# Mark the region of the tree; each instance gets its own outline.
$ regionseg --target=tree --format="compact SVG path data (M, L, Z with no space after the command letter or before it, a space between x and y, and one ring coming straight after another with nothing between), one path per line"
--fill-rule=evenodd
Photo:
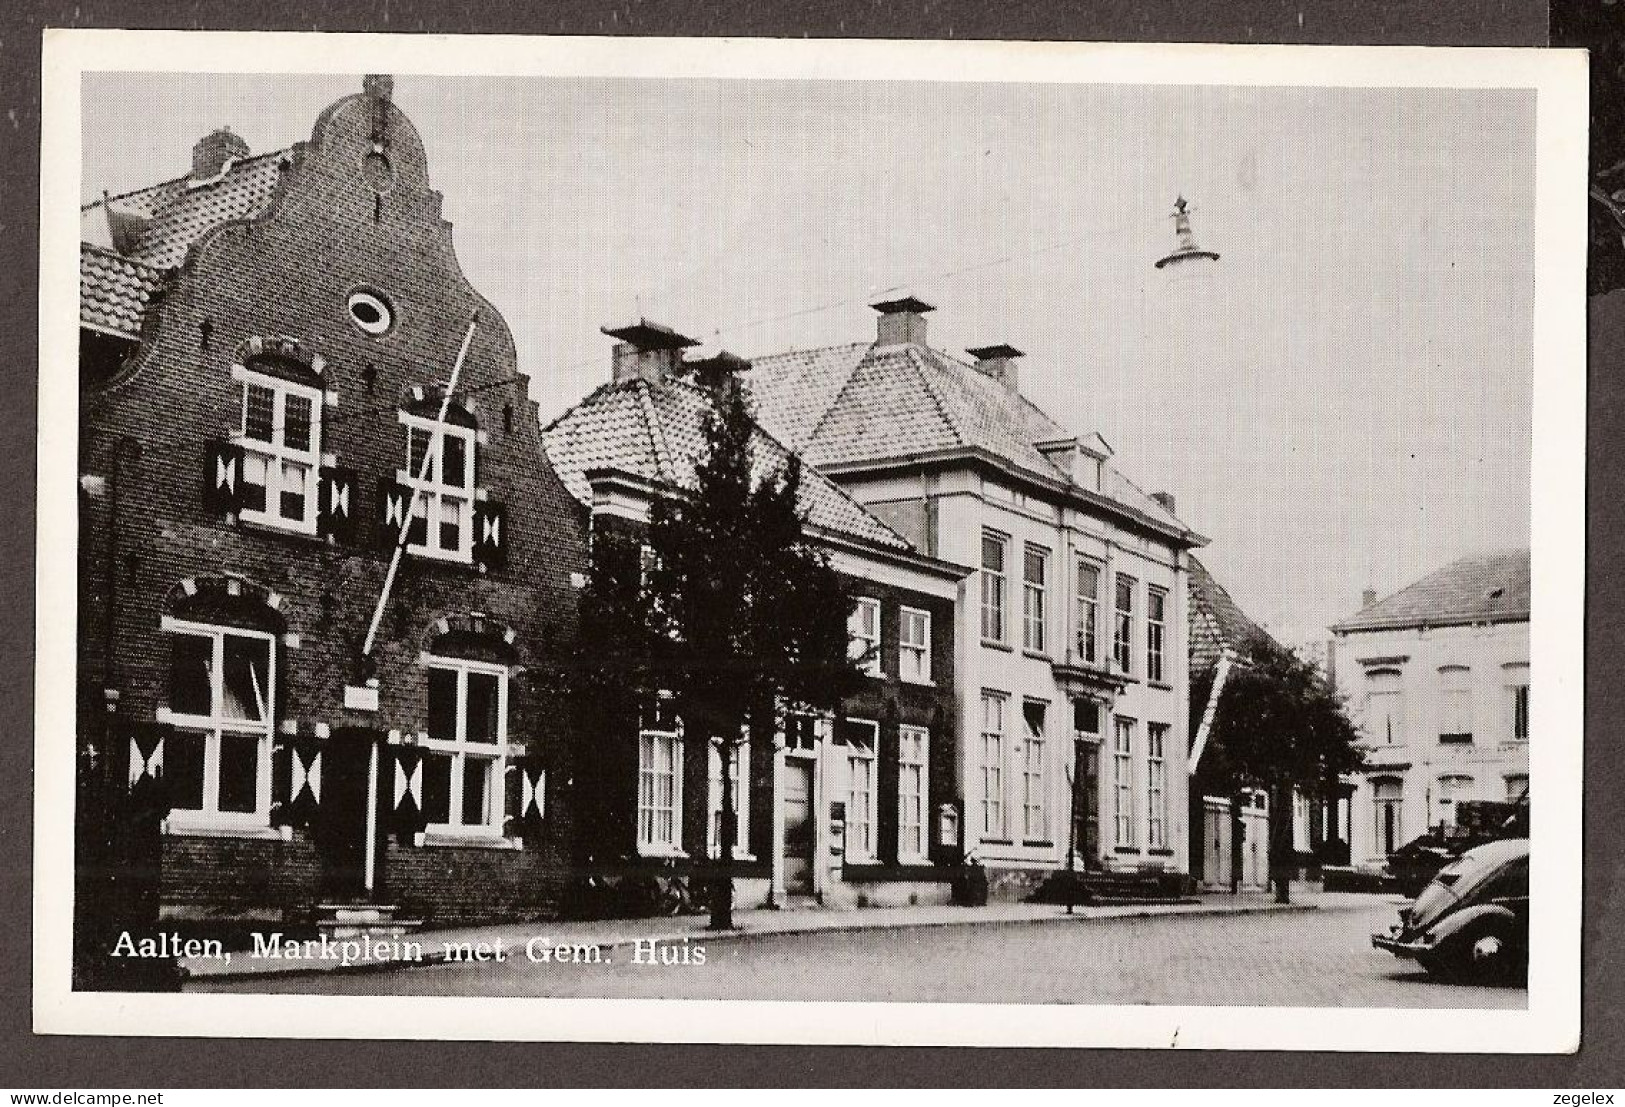
M1237 658L1222 689L1203 756L1205 773L1235 794L1250 787L1265 791L1270 800L1270 866L1277 902L1290 901L1290 865L1287 859L1292 840L1292 798L1295 788L1320 794L1343 775L1361 766L1358 731L1348 716L1344 700L1314 666L1273 642L1259 642ZM1204 705L1212 690L1212 675L1192 684L1193 702Z
M748 733L772 734L786 709L830 709L861 687L862 675L850 653L847 616L855 600L850 589L806 531L806 518L799 505L803 469L792 454L778 471L759 471L758 434L747 396L730 375L708 388L712 401L703 423L704 447L691 484L653 502L646 535L596 528L588 584L582 599L582 636L564 678L596 734L635 735L637 711L658 693L670 694L684 723L685 743L705 756L707 743L718 742L722 776L721 832L710 897L712 928L731 928L737 799L733 770L734 749L748 748ZM583 840L612 827L594 826L618 806L608 802L583 826ZM587 743L583 773L595 773L594 760L610 755L599 743Z

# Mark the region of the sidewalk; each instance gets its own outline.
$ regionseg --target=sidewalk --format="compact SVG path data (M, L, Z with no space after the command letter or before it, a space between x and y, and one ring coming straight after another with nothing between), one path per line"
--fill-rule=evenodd
M501 949L524 956L525 945L535 938L552 947L595 946L612 947L653 940L673 941L688 937L715 941L797 933L950 926L1077 922L1337 909L1345 898L1369 904L1369 898L1351 894L1310 892L1306 889L1287 905L1277 905L1268 894L1216 895L1174 903L1079 906L1069 920L1065 906L1025 903L993 903L984 907L930 906L848 909L818 908L738 910L734 915L734 930L710 931L706 915L589 921L545 921L423 930L376 949L361 945L314 947L304 956L256 956L250 951L236 951L227 959L192 957L180 962L193 978L221 978L305 973L379 971L458 959L456 950Z

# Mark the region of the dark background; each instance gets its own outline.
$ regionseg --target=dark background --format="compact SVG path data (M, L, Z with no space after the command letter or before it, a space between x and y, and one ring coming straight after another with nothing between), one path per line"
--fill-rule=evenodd
M991 1050L387 1042L379 1043L44 1037L31 1034L31 792L33 651L40 31L45 26L482 33L1168 41L1536 46L1551 44L1602 47L1593 83L1594 171L1625 162L1625 102L1620 43L1625 37L1625 0L1553 0L1550 17L1542 0L1351 2L1347 0L1138 0L1078 4L928 0L905 7L880 0L809 0L779 6L763 3L562 2L536 6L396 0L257 3L237 9L220 3L41 0L0 8L0 78L6 157L0 160L0 238L10 264L0 269L0 312L9 349L0 367L0 461L12 478L0 486L7 525L0 528L0 650L14 665L0 690L0 729L11 757L0 777L0 868L4 878L0 997L0 1085L18 1088L243 1086L648 1085L684 1084L882 1086L1517 1086L1570 1089L1620 1086L1625 1050L1625 915L1624 860L1614 801L1625 780L1625 760L1613 747L1614 721L1625 708L1618 662L1625 608L1608 553L1625 530L1618 505L1625 499L1625 464L1608 447L1621 432L1625 387L1618 375L1593 369L1589 395L1588 580L1584 1040L1579 1055L1555 1057L1061 1050ZM1593 293L1625 286L1625 242L1606 209L1592 203ZM1608 190L1625 189L1624 172L1604 181Z

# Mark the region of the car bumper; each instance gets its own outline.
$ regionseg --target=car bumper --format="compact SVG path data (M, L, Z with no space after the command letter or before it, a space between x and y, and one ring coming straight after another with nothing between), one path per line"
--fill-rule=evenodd
M1372 934L1371 939L1373 947L1392 953L1396 956L1414 958L1433 951L1434 943L1419 937L1405 939L1391 934Z

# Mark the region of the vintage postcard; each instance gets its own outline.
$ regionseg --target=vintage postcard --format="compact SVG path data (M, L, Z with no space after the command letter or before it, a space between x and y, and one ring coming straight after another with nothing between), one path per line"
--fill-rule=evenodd
M54 1033L1557 1052L1579 1043L1586 69L1582 52L925 42L826 42L55 31L44 42L35 1029Z

